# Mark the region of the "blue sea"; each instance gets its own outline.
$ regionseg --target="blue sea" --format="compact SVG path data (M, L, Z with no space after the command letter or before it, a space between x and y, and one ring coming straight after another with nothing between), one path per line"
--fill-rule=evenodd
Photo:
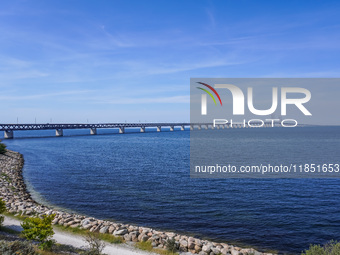
M89 130L64 130L64 137L54 137L54 131L19 131L14 133L15 139L5 141L9 149L22 153L25 159L24 176L30 190L35 198L44 203L95 217L188 234L203 238L244 246L249 246L264 250L277 250L283 253L298 254L312 243L325 243L330 240L340 240L340 179L196 179L190 178L190 131L157 132L114 134L115 130L100 130L97 136L89 136ZM230 139L231 144L243 144L251 143L256 145L248 155L236 154L238 147L231 147L230 155L239 156L245 164L264 157L269 163L271 158L280 158L282 163L298 162L310 154L311 161L315 155L333 163L340 163L340 127L304 127L302 128L279 128L233 129L196 132L219 132ZM272 149L274 143L279 150Z

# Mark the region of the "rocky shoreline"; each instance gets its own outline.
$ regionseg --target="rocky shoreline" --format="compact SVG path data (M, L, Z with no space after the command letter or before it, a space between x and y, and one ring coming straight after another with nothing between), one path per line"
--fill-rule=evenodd
M217 243L171 232L165 232L159 231L149 228L101 220L72 213L65 212L42 205L33 200L26 188L22 174L22 170L24 163L23 157L20 153L8 150L6 154L0 156L0 197L5 201L9 212L15 214L25 216L36 215L40 216L46 214L48 215L55 214L56 216L52 223L67 227L87 229L92 232L106 233L121 237L128 242L135 242L150 241L155 248L166 248L166 241L170 238L174 238L178 247L181 252L189 252L193 254L206 255L217 255L221 254L226 255L272 255L272 253L263 253L251 248L242 248L224 243Z

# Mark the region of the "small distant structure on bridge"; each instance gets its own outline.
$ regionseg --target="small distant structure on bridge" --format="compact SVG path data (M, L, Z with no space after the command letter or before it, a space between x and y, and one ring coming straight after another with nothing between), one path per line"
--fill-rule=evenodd
M163 128L168 128L173 131L177 128L182 131L187 130L217 129L232 128L246 128L250 126L246 125L243 123L223 124L215 125L215 128L212 123L114 123L92 124L52 124L46 123L48 124L0 124L0 131L4 131L4 139L12 139L14 136L14 131L41 130L55 130L56 136L63 136L63 130L68 129L89 129L91 135L97 135L97 129L118 129L120 134L125 133L125 128L139 128L141 132L145 132L146 128L156 128L156 132L161 132ZM253 123L251 127L260 126L260 123ZM265 123L263 127L269 127L269 123Z

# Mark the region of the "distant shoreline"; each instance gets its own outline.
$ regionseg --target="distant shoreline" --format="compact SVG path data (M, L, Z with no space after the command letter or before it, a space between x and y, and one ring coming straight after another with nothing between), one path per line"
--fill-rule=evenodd
M174 238L181 252L190 252L194 254L206 255L215 254L249 255L253 254L260 255L272 255L272 253L259 252L252 248L242 248L231 245L203 240L171 232L165 232L159 231L149 228L141 227L128 224L124 224L101 220L73 213L64 212L55 208L42 205L36 202L28 191L22 174L22 170L24 165L24 158L20 153L8 150L6 154L0 156L0 185L1 197L6 203L9 213L25 216L57 214L52 223L68 227L75 228L79 227L94 232L107 233L123 237L125 241L130 242L150 241L155 248L166 248L166 241L170 238Z

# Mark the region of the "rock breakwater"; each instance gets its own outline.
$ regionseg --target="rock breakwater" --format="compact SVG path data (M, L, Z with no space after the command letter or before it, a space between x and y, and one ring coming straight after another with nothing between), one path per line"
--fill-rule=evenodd
M117 236L121 236L126 242L141 242L150 241L153 247L158 248L165 249L169 239L174 239L176 247L182 252L189 252L193 254L206 255L273 255L270 253L265 253L257 251L252 248L241 248L229 244L213 242L171 232L158 231L150 228L143 227L103 220L76 214L59 210L42 205L33 200L27 189L22 175L22 171L24 163L23 157L20 153L8 150L5 155L0 155L0 197L5 201L9 212L17 215L28 216L38 216L56 214L52 224L73 228L79 228L88 230L92 232L98 232L104 234L111 234Z

